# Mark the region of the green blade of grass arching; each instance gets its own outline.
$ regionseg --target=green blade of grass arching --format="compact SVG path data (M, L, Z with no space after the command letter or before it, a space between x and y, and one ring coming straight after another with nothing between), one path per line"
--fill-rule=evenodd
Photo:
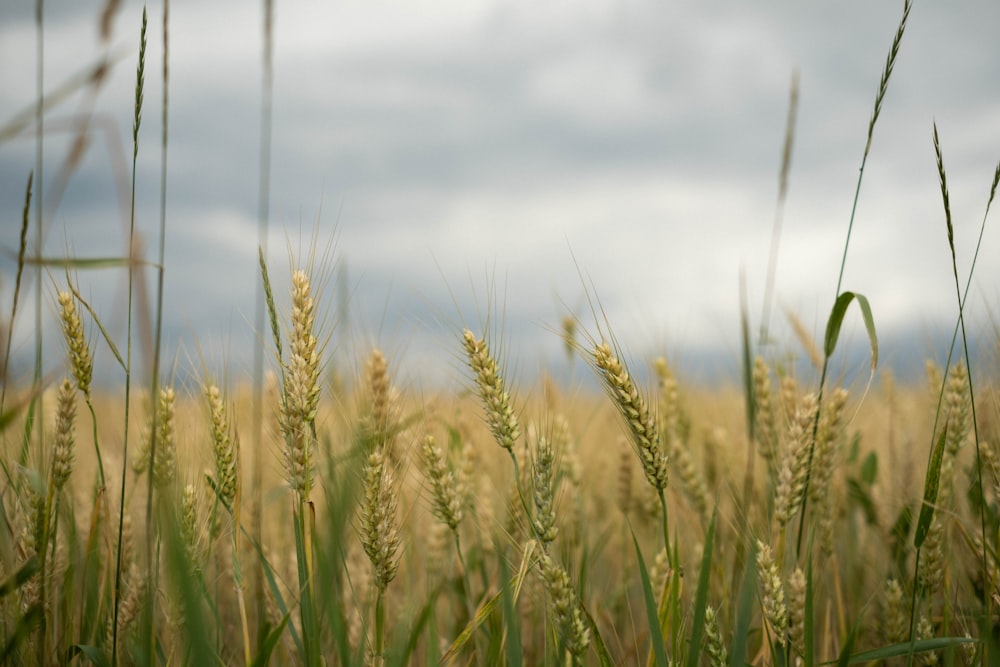
M870 372L864 394L867 395L875 376L878 360L878 340L871 308L868 299L860 293L847 291L838 294L828 319L824 339L824 357L820 380L819 399L813 424L812 437L809 447L805 484L799 511L800 519L797 542L800 552L805 525L806 509L808 501L811 472L816 436L820 420L823 391L830 360L836 348L844 318L852 301L857 301L868 337L871 356Z
M658 614L657 603L655 598L647 569L634 533L630 528L639 566L639 571L642 585L651 645L651 650L655 656L657 667L668 667L669 663L666 656L664 640Z
M67 657L71 660L78 655L82 656L98 667L112 667L112 661L102 648L92 645L84 645L78 644L70 647Z
M868 299L862 294L848 291L840 294L837 298L828 321L824 341L824 354L828 359L833 355L846 312L852 301L857 301L868 337L871 354L869 385L870 385L876 369L878 360L878 340L871 308Z
M919 550L929 533L935 509L940 479L940 474L944 456L948 425L947 421L940 434L933 451L926 475L925 480L923 499L914 537L914 546Z
M717 514L717 507L713 512L706 534L702 560L695 597L691 636L688 652L688 658L687 663L688 667L697 667L700 659L702 638L704 631L705 617L713 554L713 546Z
M128 372L129 368L113 340L107 331L101 320L88 301L84 300L74 284L69 278L69 274L67 272L67 284L76 301L83 305L89 314L92 320L98 327L106 343L120 366L124 371Z

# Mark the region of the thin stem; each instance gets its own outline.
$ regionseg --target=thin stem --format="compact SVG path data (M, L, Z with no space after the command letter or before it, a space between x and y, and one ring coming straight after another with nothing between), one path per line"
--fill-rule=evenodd
M270 162L273 86L273 0L263 0L264 24L263 29L264 43L262 63L262 90L260 136L260 147L258 219L258 246L263 256L267 255L270 177ZM264 395L263 370L264 357L263 342L259 337L265 329L265 307L262 283L258 281L256 285L255 314L254 318L255 328L258 337L254 346L253 364L252 445L255 452L260 452L264 440L263 431ZM252 495L251 518L253 532L259 541L262 535L262 457L255 455L252 459ZM264 606L263 564L258 563L253 583L255 604L258 609Z
M144 6L140 36L140 46L134 107L133 130L133 152L131 182L129 237L128 241L127 316L123 440L121 484L115 558L115 573L113 601L112 656L111 665L117 665L119 608L121 600L122 566L122 546L126 497L129 441L129 421L131 402L132 341L134 290L136 264L135 249L135 203L137 160L139 147L139 131L141 124L141 113L144 91L144 73L146 40L147 12Z
M879 116L907 22L913 0L905 0L903 14L892 43L880 81L870 122L868 127L867 138L856 185L835 293L834 304L840 297L848 252L866 163L871 149L875 125ZM809 449L804 487L800 510L800 520L797 543L796 553L801 554L802 544L811 477L811 470L822 405L823 391L829 366L830 351L825 349L819 388L817 394L817 409Z
M166 213L169 88L169 0L164 0L163 13L162 123L161 134L160 233L157 292L151 385L152 407L152 423L157 424L159 401L154 399L158 394L161 354L164 281ZM147 479L146 514L147 546L147 564L152 584L151 590L156 591L158 569L155 565L153 550L155 528L153 524L153 474L148 474ZM150 594L144 617L146 661L152 663L155 652L155 636L153 630L153 620L156 596ZM150 439L149 470L155 470L157 443L157 429L153 427Z
M38 199L36 205L36 253L41 257L43 241L43 214L42 197L44 177L43 166L44 102L44 0L36 0L36 71L37 97L36 120L36 160L35 171L38 175ZM42 315L43 310L42 285L42 265L38 263L35 272L36 287L35 294L35 348L34 387L39 388L42 382L43 348L43 338ZM44 443L43 397L39 391L36 400L36 425L39 444ZM40 640L38 648L38 656L41 664L46 664L45 646L46 628L46 615L42 613L40 623ZM44 553L41 559L42 580L43 584L42 591L44 596L44 581L45 561Z

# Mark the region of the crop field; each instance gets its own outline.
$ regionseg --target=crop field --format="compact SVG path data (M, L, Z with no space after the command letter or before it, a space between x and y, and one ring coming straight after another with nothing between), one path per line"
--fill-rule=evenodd
M138 258L32 257L32 185L28 179L19 232L5 229L3 242L17 248L17 280L4 318L0 501L0 648L3 664L188 665L697 665L1000 664L1000 411L998 339L971 354L963 314L966 285L955 268L955 336L947 358L928 360L922 381L899 383L879 365L878 310L830 276L837 295L819 341L791 316L799 337L780 348L802 350L798 357L756 341L746 305L738 365L743 379L709 386L687 381L669 359L633 357L593 291L583 314L565 316L550 330L581 377L544 373L530 385L514 383L502 308L483 314L477 326L456 325L441 343L453 360L451 385L417 389L391 356L374 344L356 358L330 361L341 332L325 315L336 288L329 260L315 247L275 268L260 249L258 273L261 322L255 379L206 370L180 375L160 341L164 263ZM24 375L12 371L10 339L31 298L58 317L60 352ZM107 268L128 272L128 332L123 340L111 334L80 283L80 273ZM861 323L871 368L847 384L834 369L842 325ZM881 73L859 172L859 187L911 8L907 1ZM137 67L133 138L138 143L144 88L155 77L145 69L145 13ZM949 255L955 261L945 164L934 130ZM151 311L146 323L131 305L148 286ZM0 137L30 128L31 118L0 126ZM1000 176L998 164L983 219L984 229ZM35 274L36 294L20 290L28 274ZM160 281L138 285L140 269Z

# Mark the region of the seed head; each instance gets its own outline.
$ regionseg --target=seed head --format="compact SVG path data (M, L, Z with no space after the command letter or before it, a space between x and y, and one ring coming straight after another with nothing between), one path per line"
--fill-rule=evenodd
M68 291L58 292L58 300L60 307L60 314L63 325L64 338L67 344L73 374L79 390L89 397L92 374L92 358L85 337L82 324L77 311L73 293Z

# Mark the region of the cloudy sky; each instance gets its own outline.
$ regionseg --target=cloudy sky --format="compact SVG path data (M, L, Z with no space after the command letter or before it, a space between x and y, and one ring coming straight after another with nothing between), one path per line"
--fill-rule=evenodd
M349 317L330 343L348 357L376 343L384 347L409 381L458 375L458 328L478 328L488 314L503 321L506 349L524 376L565 362L554 330L568 311L592 327L587 292L598 299L623 346L639 357L666 352L697 376L710 356L729 369L737 365L740 269L745 269L754 328L760 323L791 77L797 70L800 84L798 123L777 267L774 324L780 349L797 349L782 313L790 309L819 336L832 301L873 100L903 4L862 0L834 3L663 3L641 0L519 1L278 0L275 14L274 95L269 257L280 290L286 285L289 261L329 247L336 263L322 302L332 320L346 309ZM949 178L960 274L964 284L1000 150L1000 4L984 0L957 4L919 3L912 10L866 169L843 285L870 297L888 362L923 354L930 339L952 331L955 295L931 136L936 119ZM254 333L261 99L262 7L243 0L215 0L171 3L165 306L167 353L190 368L202 353L216 369L227 359L236 379L249 372ZM124 1L107 45L99 39L100 1L47 0L44 87L53 90L107 54L117 62L95 101L81 92L46 115L44 170L45 255L107 256L125 251L133 99L142 4ZM151 5L145 98L137 175L137 221L149 259L158 255L161 111L162 5ZM36 35L32 2L17 0L0 6L0 131L36 98ZM26 176L36 163L32 126L0 144L0 196L3 308L8 313ZM989 315L1000 303L1000 235L988 225L970 299L970 328L983 341L993 340ZM81 288L105 315L114 336L124 336L124 273L108 269L79 275ZM88 151L63 191L56 191L72 125L91 107L95 110ZM16 352L30 352L31 304L19 316ZM52 312L51 281L46 281L46 315ZM853 321L845 334L864 340Z

